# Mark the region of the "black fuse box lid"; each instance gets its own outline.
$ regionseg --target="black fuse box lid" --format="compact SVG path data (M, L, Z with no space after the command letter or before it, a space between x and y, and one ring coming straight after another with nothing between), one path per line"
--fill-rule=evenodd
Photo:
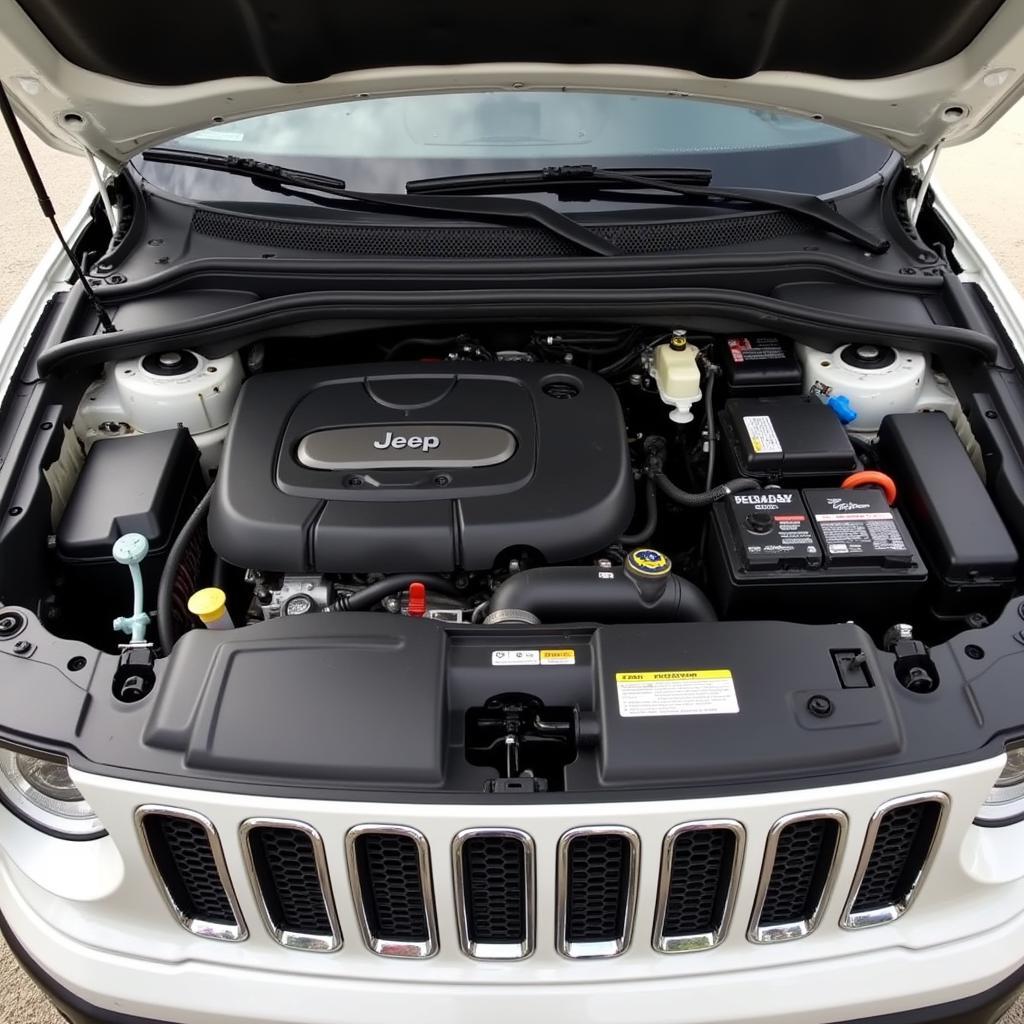
M898 490L897 503L918 535L921 546L935 571L947 582L961 588L1013 582L1019 570L1019 553L985 486L948 418L941 412L887 415L879 428L879 450L883 469L894 479Z
M834 412L814 397L796 396L778 396L758 398L731 398L725 402L720 421L738 472L742 475L761 480L773 480L781 478L842 477L859 469L859 463L844 427Z
M158 554L171 544L182 505L196 490L199 467L199 452L187 429L180 428L97 441L90 450L65 512L56 531L57 552L64 562L112 562L112 545L123 533L138 532L149 540L151 554Z

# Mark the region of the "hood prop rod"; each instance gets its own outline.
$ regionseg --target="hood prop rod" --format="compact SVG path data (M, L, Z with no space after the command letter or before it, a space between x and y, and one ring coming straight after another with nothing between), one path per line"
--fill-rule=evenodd
M9 97L5 88L0 84L0 111L19 157L31 184L43 215L49 222L72 266L75 279L81 284L86 296L96 313L104 333L111 333L117 330L94 291L77 259L68 244L57 222L55 210L27 144L23 133L17 120Z

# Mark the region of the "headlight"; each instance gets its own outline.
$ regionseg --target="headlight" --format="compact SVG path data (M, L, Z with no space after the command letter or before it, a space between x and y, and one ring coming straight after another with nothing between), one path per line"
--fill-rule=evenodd
M1024 818L1024 740L1017 740L1006 747L1006 763L977 817L979 822L991 824L1008 824L1020 818Z
M96 838L104 833L103 826L72 780L66 763L63 759L33 755L0 748L0 795L8 806L20 817L41 830L64 838L83 839Z

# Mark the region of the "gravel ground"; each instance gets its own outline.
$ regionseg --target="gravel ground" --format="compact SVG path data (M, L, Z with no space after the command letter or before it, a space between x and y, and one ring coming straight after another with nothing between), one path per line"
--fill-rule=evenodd
M968 219L1017 285L1024 292L1024 188L1024 103L1018 105L998 126L977 142L942 155L938 178L949 195ZM0 131L0 176L6 195L0 240L0 314L6 310L52 239L52 234L43 220L6 134ZM0 1023L5 1024L60 1024L60 1020L15 963L8 950L0 942ZM74 211L91 179L83 160L32 145L50 194L62 219ZM1024 999L1014 1009L1006 1021L1024 1024Z

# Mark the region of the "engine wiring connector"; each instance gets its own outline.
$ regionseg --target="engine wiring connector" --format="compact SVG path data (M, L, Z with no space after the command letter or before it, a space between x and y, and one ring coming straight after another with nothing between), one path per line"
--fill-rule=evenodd
M137 533L130 533L122 536L112 546L112 555L115 561L128 567L131 575L133 590L133 613L129 616L119 616L113 620L113 629L129 636L132 644L145 643L147 629L150 623L150 618L144 610L144 596L141 563L149 552L149 541L144 535Z

